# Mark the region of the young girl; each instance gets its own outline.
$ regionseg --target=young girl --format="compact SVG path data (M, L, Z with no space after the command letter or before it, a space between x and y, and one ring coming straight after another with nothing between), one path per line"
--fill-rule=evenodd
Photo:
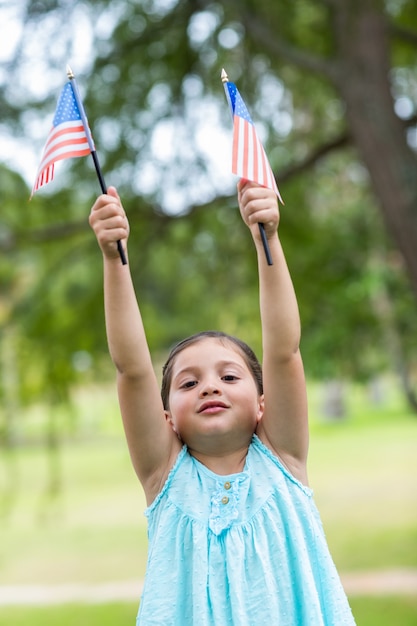
M236 338L212 331L187 338L172 350L163 371L162 398L154 372L128 266L121 264L116 243L120 239L126 247L129 231L127 218L114 187L98 198L91 210L90 221L103 254L106 327L110 353L117 371L119 401L132 462L146 494L148 523L149 553L143 594L136 626L338 626L355 624L329 551L307 479L308 422L305 379L299 347L300 323L295 294L277 232L279 217L276 195L270 190L242 180L238 183L238 200L242 217L252 234L258 261L263 350L263 372L251 348ZM257 223L264 223L274 265L267 265Z

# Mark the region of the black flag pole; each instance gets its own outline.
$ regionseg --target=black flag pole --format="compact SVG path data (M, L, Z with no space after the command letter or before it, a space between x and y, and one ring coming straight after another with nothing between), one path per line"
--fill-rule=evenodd
M107 189L101 169L89 126L77 85L74 74L68 64L67 66L67 74L72 86L74 95L81 117L84 129L90 149L100 186L103 194L107 194ZM125 253L121 241L117 240L117 248L123 265L127 264Z

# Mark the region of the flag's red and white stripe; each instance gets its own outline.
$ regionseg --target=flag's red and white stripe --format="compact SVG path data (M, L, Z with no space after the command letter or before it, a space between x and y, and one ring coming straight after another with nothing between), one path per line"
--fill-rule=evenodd
M283 203L272 171L264 149L257 135L254 125L239 115L234 115L234 128L233 141L232 164L232 172L238 176L255 182L266 187L273 189L282 203Z
M91 151L81 119L72 121L67 121L52 128L49 135L44 149L41 163L39 167L35 183L33 187L32 196L39 188L53 180L54 174L54 163L63 159L88 155Z

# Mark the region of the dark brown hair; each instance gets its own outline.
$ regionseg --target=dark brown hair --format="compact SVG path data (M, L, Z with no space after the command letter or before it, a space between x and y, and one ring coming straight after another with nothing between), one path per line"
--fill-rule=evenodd
M210 330L197 333L186 338L175 345L171 350L165 364L162 369L163 378L162 376L161 394L165 410L169 409L169 395L172 379L172 372L175 360L178 354L188 347L206 338L214 338L219 340L225 344L232 344L244 359L255 381L259 395L263 394L262 369L258 359L252 349L243 341L233 336L223 332Z

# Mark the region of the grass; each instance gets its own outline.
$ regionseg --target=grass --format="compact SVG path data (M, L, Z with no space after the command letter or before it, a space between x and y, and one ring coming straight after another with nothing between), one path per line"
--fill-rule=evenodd
M341 422L324 422L318 418L320 402L317 396L319 388L313 388L311 441L309 463L309 477L322 518L330 548L336 564L340 570L372 569L396 567L417 567L417 485L415 478L417 471L417 457L415 450L417 435L417 417L409 413L396 389L387 383L385 387L385 396L382 404L371 403L366 388L350 386L347 402L348 419Z
M311 445L310 466L310 479L315 492L315 498L322 517L328 540L336 564L343 570L404 566L417 567L417 485L415 479L417 468L417 457L415 450L417 422L401 422L357 429L344 425L334 430L313 436Z
M380 597L376 598L362 597L352 598L350 604L358 626L417 626L417 597L400 597Z
M1 521L0 562L0 585L20 584L97 583L115 580L141 579L144 575L146 562L146 521L143 515L145 504L143 494L131 466L120 423L114 390L95 390L77 397L78 424L76 428L62 416L65 439L58 453L48 457L38 443L44 420L41 408L25 416L20 432L31 439L33 445L17 447L11 455L0 457L0 507ZM340 422L326 422L321 419L321 388L313 385L310 395L312 417L309 474L332 553L339 571L409 567L417 567L417 498L415 441L417 436L417 419L408 413L399 396L389 386L382 405L371 404L363 388L349 386L348 419ZM0 623L17 625L29 623L33 626L55 624L75 626L117 624L134 624L138 603L110 603L105 605L79 604L44 607L0 607ZM350 602L359 626L389 625L417 626L417 599L408 597L353 597Z
M48 607L12 607L0 608L0 620L2 624L9 624L15 626L55 626L59 623L59 626L111 626L134 625L138 606L131 603L107 603L98 605L82 604L70 604Z
M2 518L2 540L0 544L0 584L16 584L37 581L46 583L78 580L89 582L142 577L145 571L146 555L146 521L143 515L145 504L142 491L133 472L124 441L111 439L88 443L74 442L63 447L58 465L62 483L60 493L53 495L47 493L48 469L44 452L36 447L18 451L15 467L16 483L13 506ZM309 474L332 553L339 570L369 569L393 567L417 567L417 517L415 504L417 500L415 443L417 432L417 423L405 420L397 423L388 423L376 428L371 426L355 428L347 424L322 428L312 434Z
M58 625L63 626L111 626L134 625L138 605L130 603L107 603L98 605L84 604L71 604L48 607L12 607L0 608L0 615L1 623L17 626L54 626ZM380 597L376 598L358 597L351 600L352 609L358 626L417 626L417 598L413 597L400 598L395 597Z
M102 582L108 580L133 579L144 575L146 559L146 521L143 515L145 503L142 491L133 472L125 445L122 441L102 441L88 444L80 443L66 444L61 451L59 465L62 484L59 494L48 493L48 468L43 450L31 448L18 453L17 466L17 487L13 507L2 520L2 541L0 545L0 584L59 583L72 582Z

